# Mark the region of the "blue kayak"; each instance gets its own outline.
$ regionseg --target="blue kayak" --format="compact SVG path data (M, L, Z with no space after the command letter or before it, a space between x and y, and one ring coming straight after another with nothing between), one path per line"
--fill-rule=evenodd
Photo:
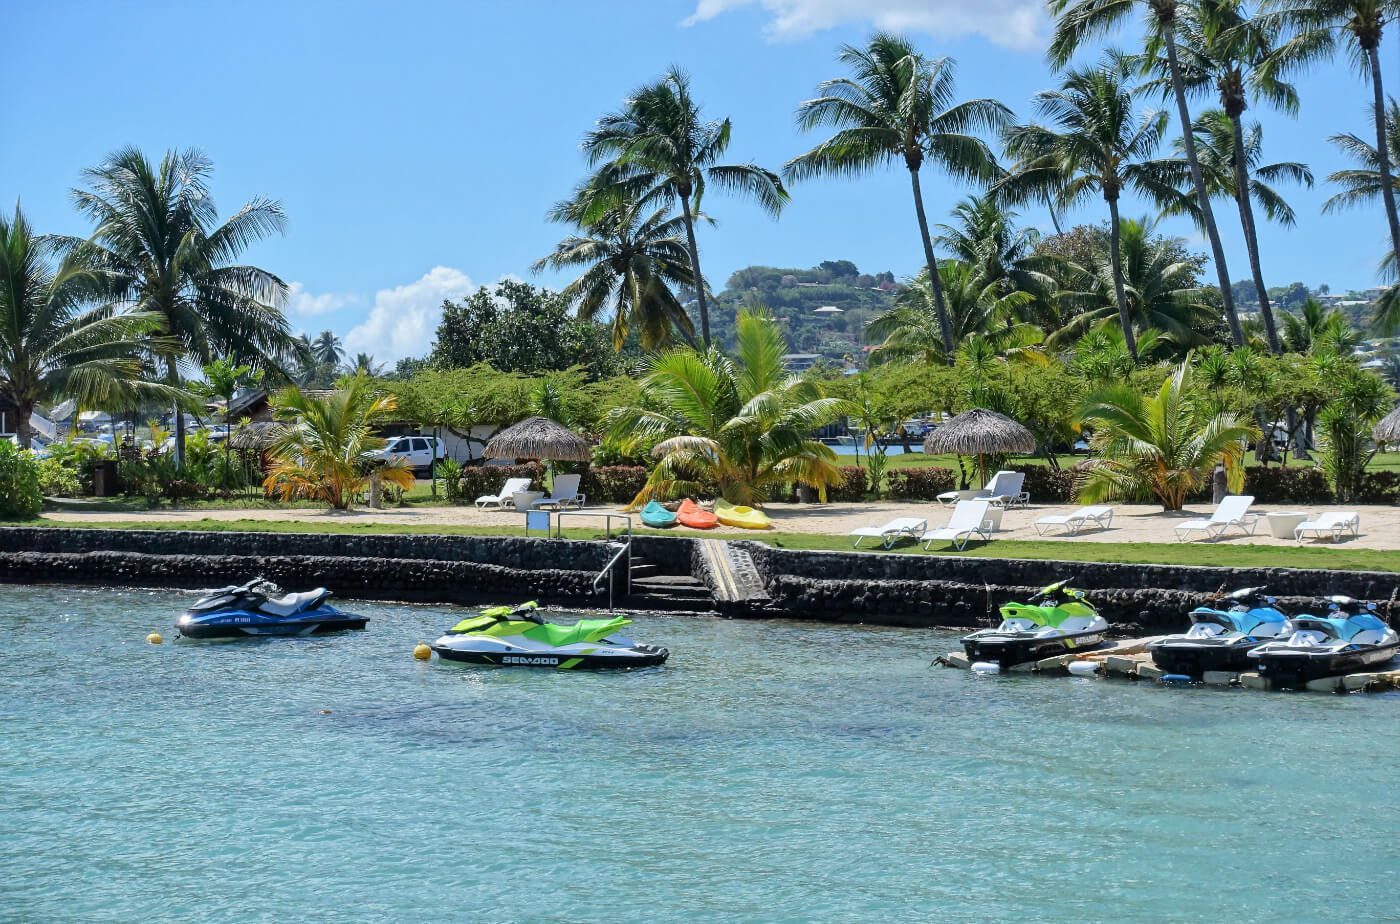
M677 521L676 514L668 510L657 501L653 500L647 503L642 510L640 516L643 523L649 527L658 528L668 528L674 526Z

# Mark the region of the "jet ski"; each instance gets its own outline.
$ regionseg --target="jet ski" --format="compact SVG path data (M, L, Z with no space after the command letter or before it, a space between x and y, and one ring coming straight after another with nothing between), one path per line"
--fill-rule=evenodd
M1109 625L1085 599L1082 591L1068 588L1068 581L1059 581L1042 589L1027 603L1008 602L999 609L1003 620L997 628L980 630L964 637L961 641L974 670L981 672L998 672L1014 665L1038 660L1071 651L1089 650L1102 645Z
M432 649L443 659L484 665L542 667L562 670L647 667L663 664L670 654L667 649L638 643L616 632L632 622L621 616L604 619L583 619L572 625L547 624L537 613L538 604L532 601L519 606L497 606L462 620L431 645Z
M1257 659L1258 673L1275 687L1301 689L1311 680L1348 674L1384 664L1394 658L1400 648L1400 635L1376 615L1374 605L1345 596L1330 596L1328 616L1298 615L1290 619L1277 639L1253 649L1249 657Z
M1234 591L1224 598L1225 608L1199 607L1188 613L1192 625L1186 633L1166 636L1152 645L1150 651L1154 663L1169 675L1179 675L1197 680L1207 671L1241 672L1253 668L1248 653L1268 640L1278 637L1286 625L1287 616L1275 607L1275 597L1263 595L1261 586Z
M279 587L260 578L242 585L225 587L207 594L176 620L175 627L180 635L194 639L231 638L254 636L299 636L365 628L369 618L341 611L326 602L332 593L324 588L278 596Z

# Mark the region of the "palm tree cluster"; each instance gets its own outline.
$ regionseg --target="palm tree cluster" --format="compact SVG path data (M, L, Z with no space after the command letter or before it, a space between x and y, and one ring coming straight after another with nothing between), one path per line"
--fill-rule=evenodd
M89 238L36 236L17 205L12 219L0 220L0 393L19 409L18 440L26 448L30 443L29 418L37 404L72 398L85 405L112 410L132 409L156 396L174 402L177 459L184 459L184 415L181 402L189 373L218 359L279 375L296 349L281 308L288 288L275 274L237 261L244 250L264 236L282 231L286 219L278 202L258 197L221 222L207 185L212 166L197 150L169 151L156 163L134 148L124 148L83 174L84 184L73 192L75 206L95 224Z

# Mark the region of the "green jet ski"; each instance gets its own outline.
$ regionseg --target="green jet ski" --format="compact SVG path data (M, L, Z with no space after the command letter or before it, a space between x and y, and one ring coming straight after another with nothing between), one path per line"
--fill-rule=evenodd
M1108 630L1108 623L1085 598L1083 592L1068 587L1065 579L1045 587L1026 603L1007 602L1000 608L1003 621L997 628L981 630L964 637L961 642L974 670L986 673L996 673L1015 665L1039 660L1072 651L1090 650L1101 645Z
M495 666L549 667L561 670L580 669L611 669L655 666L664 663L669 655L667 649L638 643L616 633L632 621L620 616L604 619L582 619L570 626L546 623L537 613L538 604L532 601L518 606L497 606L462 620L431 645L432 649L443 659Z

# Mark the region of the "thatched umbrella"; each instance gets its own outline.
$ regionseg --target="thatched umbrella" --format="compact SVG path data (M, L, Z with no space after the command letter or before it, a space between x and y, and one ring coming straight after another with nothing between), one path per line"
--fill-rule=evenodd
M930 432L924 440L924 451L929 454L975 455L978 459L978 471L983 483L987 482L986 456L1010 453L1029 453L1035 450L1038 441L1030 431L1012 419L993 411L977 408L958 415Z
M1393 411L1376 425L1372 432L1373 437L1377 443L1400 443L1400 404Z
M544 417L531 417L516 424L499 433L489 441L484 451L485 457L495 459L530 459L546 461L587 461L591 459L591 447L587 440L552 420Z

